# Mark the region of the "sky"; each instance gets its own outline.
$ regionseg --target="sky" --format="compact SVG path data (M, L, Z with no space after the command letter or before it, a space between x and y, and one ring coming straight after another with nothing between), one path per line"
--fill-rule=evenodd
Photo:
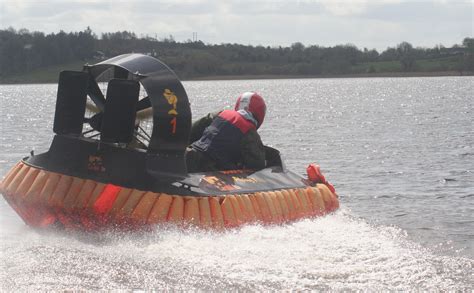
M0 29L14 28L47 33L63 31L82 31L89 26L99 37L103 32L130 31L139 36L149 36L161 39L172 35L178 42L193 39L193 33L197 33L197 39L209 44L236 43L247 45L280 46L289 46L297 41L306 45L333 46L343 44L352 44L360 48L376 49L381 51L405 41L409 42L416 47L433 47L440 44L449 47L455 44L461 44L464 37L473 37L474 25L474 0L421 0L413 1L391 0L243 0L127 0L100 1L96 0L72 0L68 1L50 0L0 0Z

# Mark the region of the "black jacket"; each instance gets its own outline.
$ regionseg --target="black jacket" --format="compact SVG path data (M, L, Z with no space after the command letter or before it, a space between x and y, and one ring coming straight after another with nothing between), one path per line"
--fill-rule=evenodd
M241 116L238 112L231 110L227 110L216 113L211 113L193 123L191 131L190 141L192 149L201 153L210 160L212 160L218 170L224 170L244 168L257 170L265 167L265 149L255 126L250 122ZM204 165L209 165L208 162Z

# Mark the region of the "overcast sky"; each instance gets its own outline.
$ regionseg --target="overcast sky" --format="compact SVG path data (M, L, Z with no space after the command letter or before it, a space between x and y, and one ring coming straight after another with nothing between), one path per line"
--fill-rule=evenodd
M288 46L295 42L301 42L306 45L330 46L351 43L360 48L374 48L380 51L406 40L415 46L432 47L437 44L448 46L461 43L464 37L473 37L474 0L425 0L411 1L389 0L318 0L245 0L241 1L213 0L159 1L155 0L121 0L105 1L81 0L62 1L46 0L0 0L0 29L11 27L16 29L25 28L31 31L41 31L47 33L63 30L67 32L84 30L88 26L98 35L104 32L129 31L135 32L139 36L146 35L162 38L172 35L178 42L193 38L193 32L197 32L198 39L206 43L234 43L270 46Z

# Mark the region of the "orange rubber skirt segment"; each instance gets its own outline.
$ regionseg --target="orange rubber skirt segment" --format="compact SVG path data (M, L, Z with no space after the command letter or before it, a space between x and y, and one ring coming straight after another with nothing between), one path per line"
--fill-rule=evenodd
M339 208L338 197L324 184L318 184L313 187L277 190L244 194L201 196L185 196L138 190L69 176L43 170L19 162L7 174L0 184L0 191L6 200L27 224L34 227L46 227L53 224L62 224L65 228L91 230L109 227L125 227L139 229L167 222L185 226L195 226L205 228L219 229L227 227L236 227L251 223L278 224L309 217L321 216Z

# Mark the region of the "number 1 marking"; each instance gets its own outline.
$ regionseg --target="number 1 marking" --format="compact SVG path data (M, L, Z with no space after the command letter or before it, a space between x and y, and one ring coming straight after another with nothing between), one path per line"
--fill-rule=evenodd
M170 122L170 123L172 126L172 134L175 134L176 132L176 127L177 121L175 116Z

